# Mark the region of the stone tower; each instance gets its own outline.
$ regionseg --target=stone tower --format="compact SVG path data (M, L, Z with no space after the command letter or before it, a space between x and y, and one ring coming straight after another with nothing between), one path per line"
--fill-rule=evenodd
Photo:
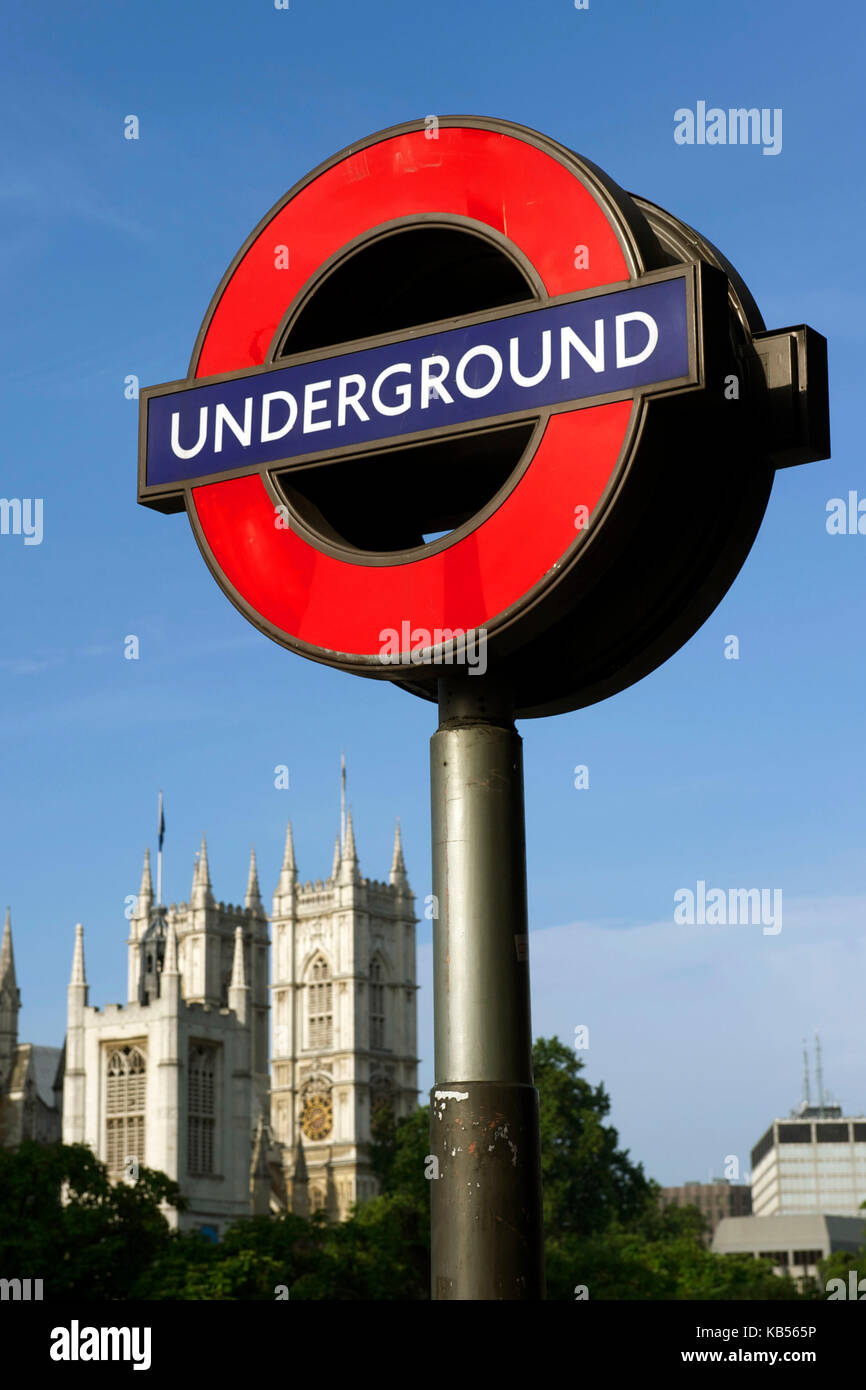
M146 849L140 890L131 920L128 947L128 1002L143 1004L156 997L163 962L168 924L173 922L177 937L178 959L185 1001L216 1009L228 1007L238 926L242 932L245 976L249 989L251 1041L251 1065L255 1091L255 1114L268 1117L268 923L259 888L255 851L251 850L247 889L243 906L216 901L212 889L205 836L195 863L189 902L167 907L154 905L149 853Z
M351 813L343 836L338 835L329 879L299 884L291 830L288 826L282 869L273 900L271 1124L280 1154L289 1204L299 1214L324 1207L331 1219L345 1218L353 1205L376 1194L378 1184L370 1166L371 1117L379 1106L390 1106L396 1118L411 1112L417 1104L416 974L414 898L407 879L398 822L389 883L367 879L360 873Z
M149 855L146 851L141 886L129 924L127 1002L98 1009L88 1005L82 926L77 927L69 992L63 1111L63 1141L86 1143L107 1165L112 1178L134 1180L137 1164L155 1168L177 1181L190 1206L185 1214L170 1213L173 1223L219 1233L232 1221L250 1215L255 1137L267 1126L268 1088L267 1055L267 983L268 925L260 895L253 851L244 907L214 900L204 839L195 866L189 903L166 906L154 902Z
M13 950L11 914L7 907L0 948L0 1147L15 1147L24 1140L53 1144L60 1139L63 1056L60 1049L18 1042L21 996L17 982Z

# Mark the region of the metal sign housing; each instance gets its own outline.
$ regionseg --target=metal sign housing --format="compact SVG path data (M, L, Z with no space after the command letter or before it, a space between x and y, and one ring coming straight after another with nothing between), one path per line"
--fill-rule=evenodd
M442 117L433 140L423 120L400 125L353 145L300 181L260 223L229 268L202 323L186 379L145 390L141 399L139 501L163 511L186 509L202 552L224 593L265 634L298 653L354 673L393 680L429 700L444 669L464 661L469 641L484 641L485 667L513 689L518 717L580 707L627 687L665 660L704 622L738 572L759 528L776 468L828 455L825 341L804 326L769 335L746 285L712 245L671 215L623 191L595 166L544 136L502 120Z

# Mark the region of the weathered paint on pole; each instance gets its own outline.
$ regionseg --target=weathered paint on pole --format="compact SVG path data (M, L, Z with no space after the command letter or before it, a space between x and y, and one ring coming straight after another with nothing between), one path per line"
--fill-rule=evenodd
M438 1176L431 1183L432 1237L432 1298L447 1300L530 1300L544 1297L538 1102L532 1076L522 752L508 693L490 680L464 674L439 681L440 726L431 743L434 932L435 1085L431 1094L431 1152L438 1160Z

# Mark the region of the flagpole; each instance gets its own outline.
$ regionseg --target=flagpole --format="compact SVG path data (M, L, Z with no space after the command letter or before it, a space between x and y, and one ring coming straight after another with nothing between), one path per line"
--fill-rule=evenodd
M341 753L341 853L344 851L346 838L346 766L344 753Z
M163 806L163 794L160 790L159 795L158 838L157 873L157 906L161 908L162 902L162 849L164 829Z

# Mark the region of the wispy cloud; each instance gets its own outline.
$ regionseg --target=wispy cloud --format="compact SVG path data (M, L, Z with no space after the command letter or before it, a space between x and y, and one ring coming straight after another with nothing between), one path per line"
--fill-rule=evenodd
M67 165L44 161L39 179L12 175L0 182L0 207L5 218L14 212L31 219L50 219L53 225L65 218L76 220L91 226L102 226L143 241L150 240L154 234L152 229L139 220L124 213L110 197L86 182L80 169L72 173Z
M762 935L760 926L678 926L671 920L633 924L627 931L604 922L582 922L536 930L530 936L533 1036L556 1034L569 1045L579 1024L589 1027L590 1049L581 1052L590 1081L603 1081L612 1099L612 1117L622 1141L658 1180L670 1183L721 1174L727 1154L739 1157L742 1173L749 1169L749 1151L774 1117L786 1115L800 1100L802 1037L821 1031L826 1085L842 1099L848 1114L866 1111L866 1080L862 1060L866 1035L861 992L866 974L866 897L786 898L783 931L776 937ZM419 945L419 1040L424 1090L432 1086L432 947Z

